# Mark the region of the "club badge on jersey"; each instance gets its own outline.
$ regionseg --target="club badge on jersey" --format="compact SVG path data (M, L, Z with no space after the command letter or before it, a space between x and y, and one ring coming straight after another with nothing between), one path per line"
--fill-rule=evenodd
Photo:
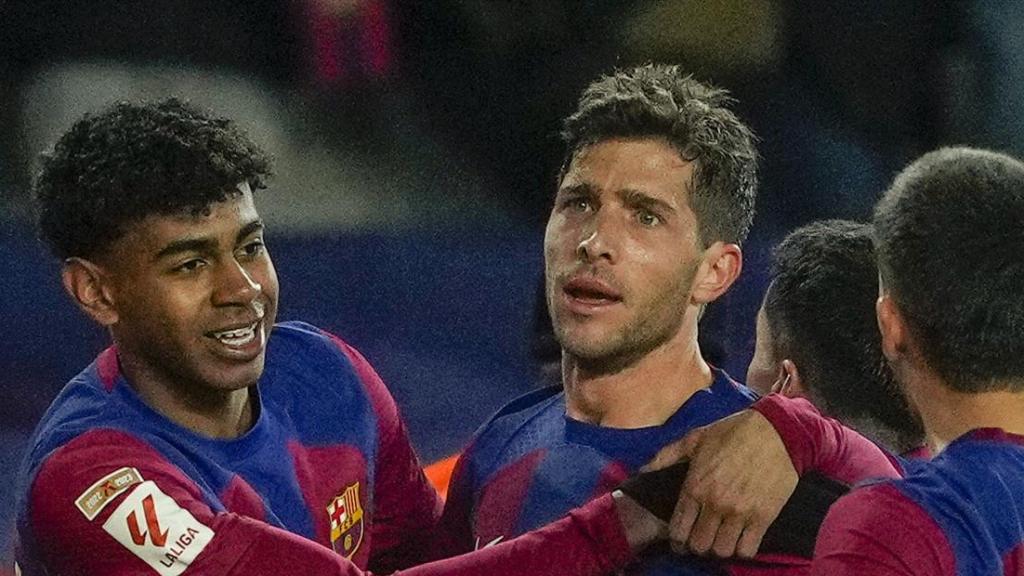
M330 523L330 536L333 549L338 553L350 560L362 542L364 528L363 521L363 510L360 502L359 491L359 481L345 488L342 493L335 497L327 507L327 512Z

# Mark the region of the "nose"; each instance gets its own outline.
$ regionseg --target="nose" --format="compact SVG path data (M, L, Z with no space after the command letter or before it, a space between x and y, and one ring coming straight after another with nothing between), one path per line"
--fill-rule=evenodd
M602 259L614 262L616 257L616 252L614 246L616 233L614 224L609 217L598 211L590 220L589 225L584 227L581 239L577 247L577 257L584 262L591 262Z
M257 299L262 292L262 286L242 264L233 260L222 265L222 272L218 275L217 282L214 292L214 299L216 305L250 305Z

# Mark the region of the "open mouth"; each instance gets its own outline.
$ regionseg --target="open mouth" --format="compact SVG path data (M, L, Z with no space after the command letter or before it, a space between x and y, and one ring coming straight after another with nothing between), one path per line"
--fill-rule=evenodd
M251 324L244 327L227 330L211 332L207 333L208 336L229 347L236 348L241 348L251 343L257 338L260 321L256 321Z
M622 301L622 294L604 282L599 280L587 278L578 278L570 281L563 288L564 293L571 299L585 303L592 304L610 304Z

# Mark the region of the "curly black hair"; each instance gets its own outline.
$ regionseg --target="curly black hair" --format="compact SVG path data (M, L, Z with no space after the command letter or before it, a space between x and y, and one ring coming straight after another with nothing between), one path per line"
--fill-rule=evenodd
M705 246L717 241L741 244L745 239L752 223L757 185L758 155L755 148L756 136L728 107L735 102L726 90L701 83L675 65L647 64L627 70L618 70L593 82L582 94L576 111L564 121L562 135L567 148L560 175L561 180L575 156L582 150L601 141L617 138L656 138L665 140L685 159L695 163L690 205L697 217L701 239Z
M106 249L125 232L126 226L148 216L203 212L211 205L237 193L238 183L247 182L253 190L264 188L272 169L269 157L229 120L208 115L190 105L173 98L154 103L136 104L121 102L96 115L87 115L72 126L59 140L51 153L44 155L41 171L34 185L40 235L58 257L90 257Z
M797 365L814 403L827 414L844 422L856 422L871 429L875 438L892 438L902 450L921 445L924 434L920 421L911 411L884 356L875 311L878 288L878 271L871 225L843 220L826 220L812 223L792 231L774 250L770 285L763 306L774 346L773 355L776 359L791 358Z
M874 222L880 271L885 289L891 294L930 367L954 390L969 393L1003 390L1024 391L1024 298L1020 297L1024 281L1024 162L1004 154L962 147L946 148L925 154L901 172L875 209Z

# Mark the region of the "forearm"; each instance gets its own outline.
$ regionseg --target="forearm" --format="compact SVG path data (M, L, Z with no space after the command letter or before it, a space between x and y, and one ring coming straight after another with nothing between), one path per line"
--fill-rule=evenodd
M468 575L509 576L523 574L561 576L586 576L612 573L621 569L634 559L635 552L663 536L664 526L629 498L620 494L603 496L571 512L568 516L537 530L475 552L424 565L402 572L406 576L463 576Z
M853 484L869 478L898 477L898 471L887 454L868 439L833 419L823 416L807 400L787 398L775 393L760 400L751 407L764 416L772 425L782 440L796 470L801 475L810 470L818 471L824 475L849 484Z

